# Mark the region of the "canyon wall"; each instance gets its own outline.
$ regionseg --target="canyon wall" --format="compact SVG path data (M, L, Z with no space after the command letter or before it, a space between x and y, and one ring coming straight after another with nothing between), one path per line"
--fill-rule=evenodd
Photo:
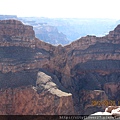
M59 46L54 46L44 42L36 38L33 29L33 27L26 25L19 21L13 20L1 20L0 23L0 81L1 95L0 99L7 102L1 102L0 108L4 109L0 114L91 114L98 111L104 111L105 108L110 105L119 105L119 99L120 63L120 27L119 25L112 31L107 35L102 37L90 36L83 37L75 41L68 45L64 46L58 45ZM11 109L9 111L9 107L3 107L8 105ZM11 102L9 106L8 98ZM24 95L24 94L28 94L28 97ZM18 98L24 98L24 102L23 100ZM43 99L43 102L38 100ZM13 94L10 97L9 94ZM27 105L27 100L29 102ZM21 105L21 107L16 108ZM32 107L29 105L32 104ZM40 102L38 105L38 101Z
M52 79L51 75L44 74L44 78L41 74L41 80L39 75L38 74L40 70L39 69L44 67L45 65L50 63L50 59L54 55L53 50L54 52L55 47L42 41L38 40L35 36L33 29L33 27L26 25L22 25L24 24L19 21L13 20L2 20L4 21L0 21L0 95L1 93L0 102L1 100L0 107L0 114L3 115L51 115L70 114L74 114L73 102L72 98L72 94L67 94L69 93L61 91L59 88L52 80L56 81L57 77L54 76ZM43 86L36 86L36 82L38 81L38 77L41 82L43 77L45 81L49 80L45 87L49 87L44 89ZM43 92L39 89L43 88ZM60 84L59 82L58 80L58 84Z

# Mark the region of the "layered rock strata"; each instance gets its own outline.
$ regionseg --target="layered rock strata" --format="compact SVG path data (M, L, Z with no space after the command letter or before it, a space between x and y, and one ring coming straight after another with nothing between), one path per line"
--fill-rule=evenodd
M36 38L32 27L27 25L22 24L20 21L12 20L7 20L3 21L0 21L0 79L0 88L8 90L14 89L16 91L22 86L26 87L23 89L29 93L29 90L33 92L36 96L40 96L46 92L53 96L57 94L59 101L63 100L64 101L57 103L57 106L62 106L60 112L55 113L53 109L60 109L56 107L50 108L50 114L63 114L62 110L64 111L66 110L65 114L91 114L98 111L104 111L104 108L108 105L119 105L119 98L120 64L120 27L119 25L112 31L107 35L103 37L89 36L83 37L76 41L68 45L64 46L58 45L59 46L54 46L39 40ZM41 110L39 114L44 112L45 114L49 114L47 110L40 108ZM32 112L19 112L19 114L32 114ZM60 99L63 97L60 95L63 95L65 99ZM40 98L36 97L36 102ZM35 109L34 114L38 114ZM33 87L38 90L35 92ZM1 94L5 95L4 90ZM32 87L27 88L30 84ZM67 110L71 107L71 111ZM41 76L40 81L38 78ZM66 103L66 106L62 102ZM63 106L66 108L62 108Z
M0 76L0 95L1 93L0 99L1 103L0 104L0 114L3 115L51 115L70 114L74 114L73 102L72 98L72 94L69 94L60 90L54 82L52 82L52 78L46 74L41 72L42 76L41 74L42 79L38 78L40 77L39 69L44 67L45 65L50 63L50 59L55 54L53 54L55 47L49 44L45 43L41 41L36 38L33 29L33 27L26 25L22 25L24 24L19 21L13 20L5 20L0 22ZM45 88L43 88L42 83L39 87L37 82L44 82L45 86ZM54 76L54 80L55 82L58 78ZM39 90L42 88L43 91ZM59 82L58 80L58 84L60 84Z
M31 85L27 86L23 86L15 88L1 89L0 92L0 101L1 99L0 108L0 114L3 115L67 115L65 114L70 115L74 113L73 103L72 96L69 92L69 94L58 89L56 84L52 82L52 78L44 73L40 72L38 74L37 83L36 81L37 86L33 86Z

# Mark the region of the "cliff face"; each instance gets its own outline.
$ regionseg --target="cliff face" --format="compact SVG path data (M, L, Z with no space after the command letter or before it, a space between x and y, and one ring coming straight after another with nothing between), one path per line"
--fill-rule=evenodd
M60 87L58 86L53 82L51 81L53 80L52 77L42 72L39 72L37 78L37 80L36 85L32 86L32 85L22 86L18 87L2 88L0 90L0 101L1 99L0 108L0 115L70 115L75 113L73 105L72 94L64 92L58 88Z
M47 43L41 41L36 38L32 27L27 25L23 25L20 21L12 20L6 20L4 21L0 21L0 81L1 95L0 99L3 101L6 101L6 103L1 102L1 108L3 108L4 104L7 105L7 99L9 98L13 103L10 105L13 107L11 112L5 112L9 109L5 107L4 111L0 114L65 114L91 114L98 111L103 111L106 106L115 104L108 101L112 100L116 102L117 105L119 97L120 65L120 30L119 32L120 27L119 25L112 31L107 35L103 37L88 36L80 38L80 39L66 46L53 46ZM11 89L18 97L11 95L10 97L5 97L9 95L5 91L11 92ZM39 99L44 99L44 101L40 101L41 108L38 104ZM27 101L34 106L34 108L27 104ZM29 94L29 100L24 94ZM24 98L25 102L21 99L17 100L20 97ZM18 104L21 104L21 108L17 108ZM32 100L33 96L35 96L35 100ZM56 100L55 96L57 96L57 104ZM48 99L50 95L50 99ZM67 93L73 93L71 94Z
M52 78L46 74L44 72L44 80L47 81L45 88L44 89L42 85L41 86L36 86L36 81L41 81L43 80L39 78L41 74L38 74L40 68L44 67L47 64L49 64L51 57L54 56L53 50L54 52L55 47L49 44L45 43L41 41L36 38L32 27L31 26L23 25L20 21L12 20L6 20L4 21L0 21L0 75L0 89L1 87L0 94L1 94L0 101L2 101L0 104L0 110L1 108L0 114L4 115L7 114L23 114L21 115L37 114L48 115L48 114L52 115L61 114L74 114L72 95L67 93L68 92L62 92L52 80ZM58 78L54 76L54 82ZM43 88L43 92L39 89ZM50 80L47 78L51 78ZM59 82L58 80L58 84L60 84Z
M60 75L59 78L63 86L73 94L73 99L75 103L74 104L76 111L78 111L78 114L85 114L94 113L95 111L99 111L99 109L104 110L102 107L100 109L101 103L104 107L108 105L118 105L119 97L119 86L120 76L119 78L120 70L120 36L119 38L120 33L119 31L120 27L119 24L116 28L107 35L103 37L88 36L81 38L78 40L64 47L58 46L58 50L54 52L60 55L54 58L53 57L54 64L50 66L54 68L53 66L57 66L55 69L57 70L53 72L56 73L59 71ZM101 90L105 92L106 98L103 98L103 94L99 97L98 98L92 97L92 99L90 99L89 94L90 94L95 90ZM99 106L98 104L93 106L88 106L89 102L91 105L93 100L99 103ZM113 104L108 101L113 100ZM81 109L85 110L87 111L82 112ZM104 104L104 100L105 101L107 101L107 103ZM87 94L82 94L83 92ZM83 97L84 95L84 99L83 101ZM99 101L103 101L102 103Z
M50 53L52 56L52 51L54 51L54 47L53 46L38 40L35 36L33 29L33 27L26 25L26 26L21 23L20 21L12 20L6 20L4 21L0 21L0 50L1 48L0 57L1 62L0 66L0 70L4 73L7 73L11 71L13 72L20 71L23 69L33 69L37 67L37 64L43 65L41 64L44 62L47 62L48 59L50 59ZM44 61L43 60L44 58Z

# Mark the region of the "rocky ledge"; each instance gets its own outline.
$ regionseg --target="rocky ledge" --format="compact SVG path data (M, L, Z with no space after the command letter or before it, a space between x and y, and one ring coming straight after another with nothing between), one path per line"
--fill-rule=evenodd
M0 115L70 115L75 113L74 110L73 102L72 98L72 94L65 92L64 92L58 88L60 88L60 86L58 86L53 82L53 78L42 72L39 72L37 77L36 86L29 85L27 86L23 86L15 88L10 88L4 89L6 88L0 90L0 101L1 99L0 108Z

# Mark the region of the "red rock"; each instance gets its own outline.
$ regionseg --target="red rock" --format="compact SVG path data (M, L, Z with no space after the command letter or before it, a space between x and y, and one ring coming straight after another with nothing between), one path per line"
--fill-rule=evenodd
M3 115L68 115L75 114L73 106L72 94L64 92L59 89L58 89L56 84L52 82L52 78L44 73L39 71L37 80L36 84L38 85L36 87L30 86L26 86L28 87L23 86L15 88L1 89L0 92L1 96L0 97L1 102L0 105L0 114ZM43 90L41 89L42 87L43 89ZM39 83L39 88L38 86Z
M102 37L89 36L83 37L76 41L68 45L64 46L54 46L39 40L35 36L32 26L25 25L19 21L13 20L0 21L0 80L1 88L8 87L4 90L11 92L12 88L18 97L10 97L10 99L15 99L16 103L20 108L18 108L12 104L12 107L15 108L13 113L13 109L8 110L8 114L38 114L36 106L35 109L31 108L30 104L35 101L34 107L37 103L38 99L43 99L45 100L39 103L44 105L40 109L40 113L50 114L63 114L62 110L67 114L72 114L74 110L73 109L73 104L74 104L76 112L80 114L85 114L89 114L94 108L90 103L93 100L101 100L97 98L99 97L103 100L108 99L115 99L119 100L119 87L117 84L119 83L120 65L119 61L120 59L120 36L119 29L120 31L120 26L118 26L106 36ZM53 95L54 91L60 92L55 86L48 92L43 92L39 94L31 87L27 87L29 85L35 86L35 83L37 76L35 77L39 71L40 68L45 72L47 72L53 76L55 75L58 79L57 84L62 84L62 87L71 93L72 93L72 96L62 97L57 97L59 101L54 108L54 103L55 95ZM4 98L6 97L5 91L2 91L0 96L1 104L1 108L3 107L8 98ZM56 82L56 81L48 83L42 86L44 91ZM95 92L95 90L104 90L100 95L105 97L103 98L98 95L99 92ZM32 100L27 104L28 100L27 98L31 99L34 94L36 99L37 100ZM1 114L6 114L6 111L4 107L3 113L1 110ZM25 88L20 88L24 83ZM34 72L34 77L30 78ZM90 112L86 111L90 107ZM51 100L46 99L50 96ZM111 90L111 94L109 94L109 89ZM67 110L72 107L71 111ZM84 105L81 110L79 108ZM17 88L13 89L13 86ZM45 94L49 94L46 97ZM111 85L111 81L113 84ZM89 103L85 103L88 101ZM48 102L48 104L44 104ZM55 113L55 109L57 112ZM69 103L74 102L71 104Z

